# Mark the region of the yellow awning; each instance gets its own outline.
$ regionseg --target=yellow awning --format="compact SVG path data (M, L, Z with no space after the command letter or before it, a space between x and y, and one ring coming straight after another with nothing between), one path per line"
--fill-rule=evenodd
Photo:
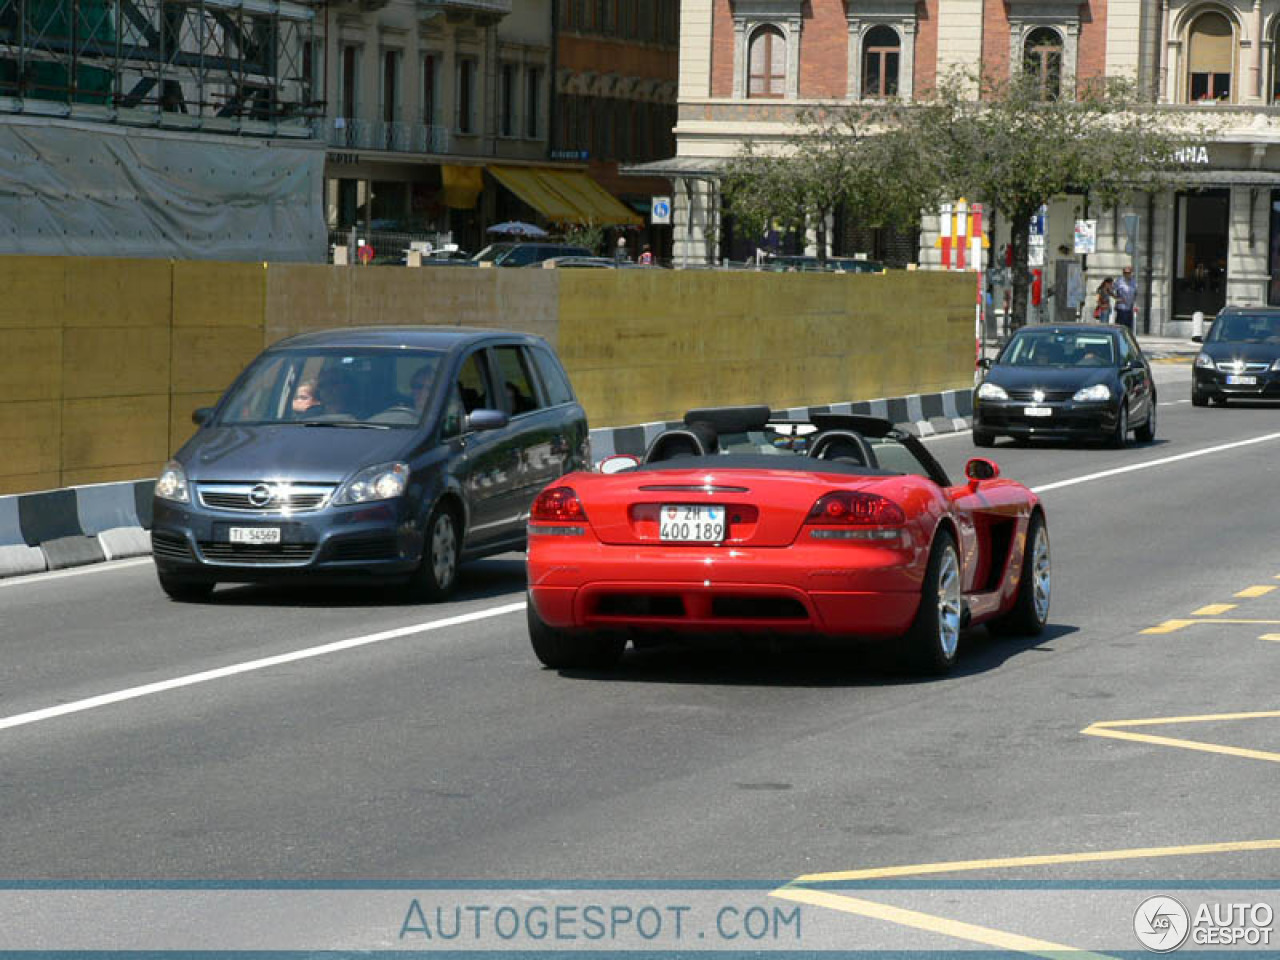
M619 202L582 172L547 168L490 166L489 172L506 187L553 223L583 224L592 223L601 226L626 225L644 226L643 220Z
M454 209L474 209L480 194L484 189L483 168L479 166L467 166L444 164L442 168L442 181L445 203L447 207Z
M580 218L577 222L582 223L591 222L603 226L629 225L643 227L644 220L625 206L584 173L577 171L545 169L539 171L540 177L578 209Z
M527 204L537 210L549 220L556 223L577 222L578 210L557 193L548 189L543 183L536 168L529 168L506 166L489 166L489 171L499 182Z

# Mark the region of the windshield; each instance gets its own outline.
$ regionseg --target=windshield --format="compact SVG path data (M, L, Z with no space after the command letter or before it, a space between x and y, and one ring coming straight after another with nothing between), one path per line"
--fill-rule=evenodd
M1212 326L1206 341L1211 343L1228 342L1259 343L1280 343L1280 316L1266 315L1232 315L1219 317Z
M476 262L495 262L499 260L506 254L513 249L513 245L508 243L495 243L487 246L478 253L472 259Z
M219 425L237 425L289 423L338 427L405 428L418 425L442 364L442 354L436 351L326 349L305 351L275 351L261 356L221 406Z
M1116 342L1110 334L1094 332L1066 332L1055 330L1020 331L1005 347L996 361L999 365L1045 367L1116 366Z

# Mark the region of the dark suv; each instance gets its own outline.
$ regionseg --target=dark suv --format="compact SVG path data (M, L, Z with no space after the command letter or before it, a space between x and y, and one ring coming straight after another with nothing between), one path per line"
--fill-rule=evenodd
M299 335L268 348L239 376L215 408L197 410L193 418L201 427L164 468L155 487L152 545L161 587L174 599L206 599L218 582L345 577L410 582L423 599L441 599L454 588L459 562L524 547L527 512L537 492L564 473L590 466L587 420L561 365L544 339L526 334L461 328L388 327L343 329Z
M1229 398L1248 399L1280 399L1280 308L1228 306L1218 314L1205 338L1193 337L1193 341L1202 343L1202 349L1194 361L1191 399L1194 406L1206 406L1211 400L1225 405Z
M494 266L509 267L521 267L559 257L592 257L592 253L585 248L569 244L530 242L529 243L502 242L490 244L472 258L473 262L480 263L492 262Z

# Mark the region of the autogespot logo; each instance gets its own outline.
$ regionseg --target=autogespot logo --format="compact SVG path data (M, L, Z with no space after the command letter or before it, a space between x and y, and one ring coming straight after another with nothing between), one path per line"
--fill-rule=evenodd
M1170 896L1158 895L1149 898L1138 906L1134 919L1134 931L1142 945L1152 952L1164 953L1174 951L1186 941L1190 926L1190 916L1181 903Z

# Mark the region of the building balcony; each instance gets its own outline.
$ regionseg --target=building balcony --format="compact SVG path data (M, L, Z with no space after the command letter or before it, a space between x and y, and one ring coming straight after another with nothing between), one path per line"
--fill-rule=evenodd
M418 0L419 10L425 12L442 12L455 15L460 14L483 14L492 15L500 18L512 12L512 0Z
M335 118L324 122L327 126L326 141L332 147L350 150L373 150L399 153L444 154L449 152L451 141L448 127L418 123L377 121L348 118Z

